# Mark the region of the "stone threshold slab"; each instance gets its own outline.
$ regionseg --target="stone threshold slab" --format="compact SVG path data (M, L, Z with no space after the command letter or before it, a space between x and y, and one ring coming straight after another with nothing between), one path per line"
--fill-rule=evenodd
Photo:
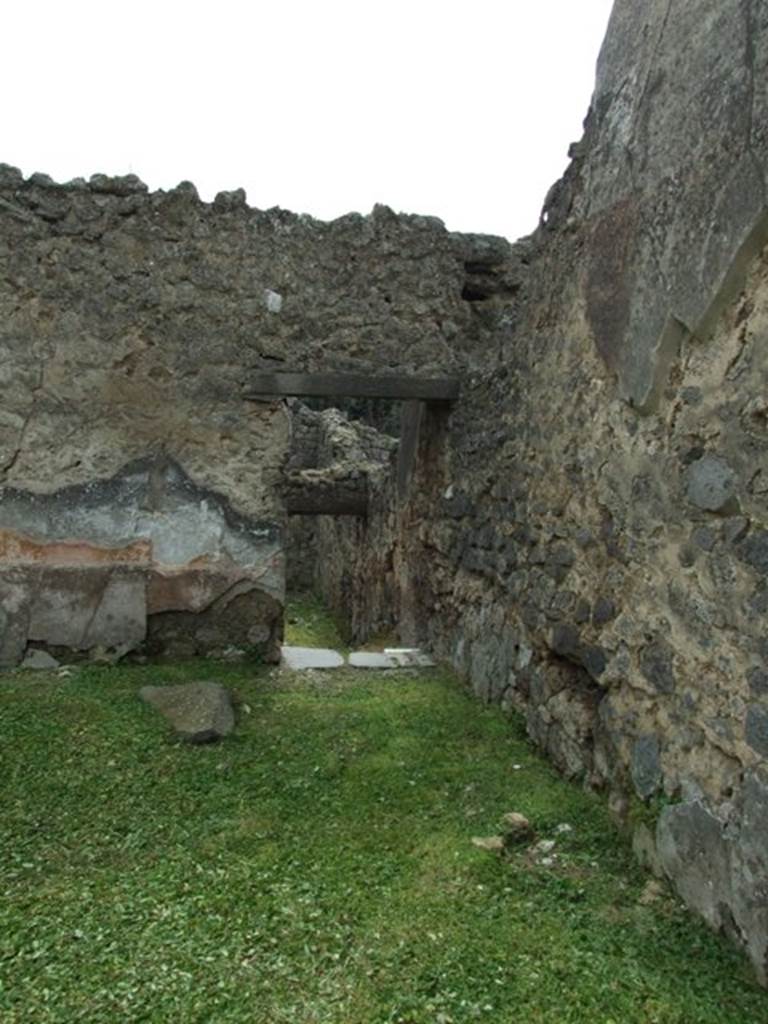
M281 650L281 666L293 671L340 668L348 664L350 667L376 670L419 667L432 667L435 663L428 655L416 648L387 648L382 652L360 651L351 653L347 659L337 651L331 649L307 647L283 646Z
M282 646L281 651L281 663L282 667L295 671L314 669L333 669L345 666L345 660L343 656L334 650L330 649L292 646Z
M354 652L349 655L348 663L351 667L377 669L389 669L409 667L433 667L435 663L429 656L416 648L387 648L382 652L370 652L364 651Z

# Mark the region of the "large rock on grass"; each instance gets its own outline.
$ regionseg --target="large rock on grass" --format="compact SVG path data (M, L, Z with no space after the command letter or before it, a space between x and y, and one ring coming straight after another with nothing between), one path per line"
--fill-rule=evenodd
M162 714L179 738L189 743L198 744L220 740L232 732L236 723L230 695L224 687L214 682L202 681L184 684L164 686L143 686L139 692L139 697Z

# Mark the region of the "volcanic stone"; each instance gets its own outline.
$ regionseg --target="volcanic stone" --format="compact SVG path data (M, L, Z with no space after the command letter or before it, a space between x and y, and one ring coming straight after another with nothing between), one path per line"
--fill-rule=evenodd
M716 512L722 510L735 494L735 475L730 466L721 458L714 455L707 454L692 464L688 472L687 497L692 504L703 510Z
M59 662L44 650L32 649L26 654L20 668L32 670L51 670L59 668Z
M233 732L235 722L234 712L228 691L218 683L206 681L166 686L143 686L139 692L139 697L162 714L172 727L178 737L188 743L200 744L219 740Z

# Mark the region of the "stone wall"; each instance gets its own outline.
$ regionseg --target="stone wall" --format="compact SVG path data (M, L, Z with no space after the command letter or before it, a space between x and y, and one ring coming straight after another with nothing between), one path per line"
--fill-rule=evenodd
M286 368L427 373L472 361L483 346L484 330L462 292L477 272L476 250L490 243L451 235L434 218L398 217L385 207L325 224L278 210L251 210L239 191L202 203L190 183L153 195L133 176L56 184L40 173L25 181L18 171L2 164L0 175L0 505L0 662L18 663L28 644L117 656L132 650L186 654L219 652L232 645L273 658L279 641L285 575L283 469L290 452L291 418L285 403L247 399L249 371ZM491 274L494 256L480 253L480 268Z
M16 662L28 643L85 648L209 649L223 643L253 643L269 653L279 635L286 483L366 488L368 516L318 521L316 579L357 640L395 621L406 641L424 643L458 667L480 698L522 711L532 736L564 773L605 791L618 815L634 827L637 852L670 877L687 902L746 948L762 981L768 980L768 654L764 626L768 602L768 355L768 240L765 185L768 162L768 10L756 0L617 0L599 62L594 98L568 171L549 192L536 235L511 247L503 239L451 235L430 218L398 217L384 208L324 225L279 211L250 211L236 192L203 205L189 186L149 196L133 178L57 186L38 175L26 182L6 167L0 174L0 366L5 390L0 422L0 557L2 658ZM450 412L425 408L409 485L376 469L355 478L348 461L358 441L341 418L310 438L285 403L246 401L249 371L266 368L460 374L463 395Z
M427 644L461 670L480 698L523 711L531 735L564 773L605 791L620 818L634 827L636 848L713 927L725 930L746 948L763 983L768 979L768 653L764 626L768 600L768 353L768 259L765 204L768 16L762 4L704 0L683 4L617 0L600 60L593 102L567 173L550 191L537 233L513 248L500 272L518 283L504 294L477 295L475 305L492 338L484 367L473 367L447 424L428 424L410 493L378 533L362 537L353 592L380 571L383 558L394 566L403 639ZM366 632L357 607L357 634Z
M316 412L297 402L292 407L293 435L286 475L306 473L316 486L319 477L335 484L339 479L360 486L366 498L368 512L366 516L290 515L288 522L287 558L288 586L298 590L311 590L321 596L340 622L346 625L350 641L393 630L398 625L397 594L391 560L395 489L390 475L398 447L397 440L335 409ZM377 559L376 547L385 534L388 540L380 545L381 560Z

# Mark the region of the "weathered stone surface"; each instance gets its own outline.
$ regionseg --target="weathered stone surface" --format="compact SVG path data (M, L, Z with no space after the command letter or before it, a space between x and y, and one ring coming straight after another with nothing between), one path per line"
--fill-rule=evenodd
M659 783L684 801L664 811L659 829L659 855L684 898L742 943L765 978L764 786L765 616L768 609L768 399L768 261L765 181L768 144L768 19L761 5L730 0L617 0L601 56L593 102L566 174L549 192L538 231L521 243L454 237L429 218L398 217L385 208L325 225L279 211L251 211L237 192L203 205L188 183L168 193L98 191L0 172L0 372L5 392L0 427L0 513L7 490L33 495L114 478L124 466L164 451L201 492L219 495L250 522L283 525L280 474L361 462L367 479L368 518L322 517L305 535L303 551L314 545L313 576L357 642L398 623L402 639L452 661L481 699L524 712L529 733L563 771L592 785L652 794ZM305 416L289 406L239 400L250 371L452 372L462 377L461 398L451 410L427 409L412 447L407 488L400 488L372 434L338 423L304 430ZM0 659L19 660L32 629L51 629L49 612L29 590L32 564L9 562L1 591ZM113 577L122 584L144 570L141 532L56 536L54 515L29 539L23 516L0 527L42 545L69 543L121 553ZM198 634L171 618L209 613L148 610L176 598L175 579L147 586L147 634L167 615L173 642L193 648ZM221 564L177 587L187 605L214 609L225 597ZM250 599L280 603L280 594L251 580L236 621L263 633L276 609L248 609ZM91 553L87 566L56 563L55 572L105 572ZM171 531L186 502L164 510ZM78 637L92 628L75 615Z
M762 576L768 575L768 531L760 528L752 531L739 546L739 552L741 559Z
M501 826L501 833L505 850L531 843L535 836L534 830L529 820L519 812L509 812L502 817Z
M736 925L761 982L768 985L768 785L764 773L750 772L744 781L744 803L738 842L734 850L731 869L732 897L730 904Z
M758 696L764 696L768 695L768 671L760 667L753 667L747 671L747 681L751 691Z
M724 837L722 823L699 802L663 807L657 827L657 845L663 869L673 881L686 902L700 913L711 927L718 929L723 926L723 912L730 901L726 898L730 888L729 843Z
M672 649L665 641L659 640L644 647L640 653L640 665L643 676L659 693L670 694L674 692L676 685L672 656Z
M746 517L740 516L733 516L725 521L723 525L723 535L726 542L733 543L742 539L749 527L749 521Z
M158 646L161 615L204 614L223 626L226 617L207 613L233 588L252 586L251 614L261 615L240 637L238 646L253 646L251 626L268 639L256 642L264 657L275 657L283 601L282 531L286 512L281 477L290 450L290 419L280 402L245 401L249 372L283 367L364 373L383 366L390 371L441 374L484 354L483 334L462 290L478 269L467 270L468 250L485 249L480 236L471 243L452 235L436 219L396 215L378 206L369 217L350 215L328 224L278 210L249 209L240 191L203 203L189 181L170 191L151 194L136 176L99 175L62 186L39 174L26 181L11 167L0 172L0 528L10 533L14 552L0 554L0 571L24 578L42 644ZM58 598L43 610L33 594L34 570L25 554L20 568L18 547L33 542L40 563L59 573ZM0 637L0 659L13 664L32 635L18 637L24 617L14 612ZM201 622L194 648L215 651L232 638ZM78 579L82 602L67 634L64 609L76 605L68 570L88 566L88 579ZM495 275L509 244L497 240L484 257L484 273ZM191 625L183 642L176 636L168 649L192 644ZM360 474L352 491L366 493L366 474ZM93 622L86 617L106 594Z
M415 668L423 668L434 667L435 662L430 655L419 649L414 647L407 648L385 648L383 652L385 656L392 658L400 667Z
M713 928L722 929L745 944L760 980L765 984L768 978L768 786L762 774L749 773L744 781L743 809L739 823L719 818L699 802L668 807L662 811L657 830L657 844L662 866L688 904L698 910Z
M0 163L0 186L5 187L16 187L21 185L24 179L21 171L17 168L4 163Z
M400 667L397 659L382 652L378 652L358 651L359 652L351 652L348 657L348 663L351 667L358 668L364 668L381 670L392 669Z
M198 488L174 462L166 458L135 461L111 478L42 493L5 488L0 503L0 579L8 588L0 599L8 617L10 605L25 607L25 632L29 641L84 651L99 647L129 650L147 645L153 654L163 651L163 632L177 629L180 617L189 617L188 630L195 638L193 653L209 653L237 639L259 649L264 656L274 658L279 635L283 583L280 532L274 523L250 519L234 510L221 495ZM250 619L234 616L233 610L250 592Z
M524 271L517 292L473 302L498 361L467 374L448 428L419 446L413 487L399 504L384 486L371 496L372 514L364 533L339 522L318 533L319 565L343 549L346 569L328 579L327 591L346 595L357 640L393 613L406 638L450 659L481 699L524 711L529 733L566 774L652 796L659 788L685 795L661 831L671 873L684 897L745 946L763 975L764 931L758 915L738 908L759 905L767 872L761 861L747 870L735 837L745 835L748 774L763 760L768 552L765 524L768 471L768 354L762 341L768 331L768 227L764 179L768 162L768 20L758 5L704 0L683 4L617 0L599 62L596 92L569 169L548 195L539 230L504 259Z
M13 570L16 580L23 580L30 588L28 633L30 641L77 650L89 650L98 646L112 648L125 645L128 649L139 646L145 637L146 619L145 584L141 576L123 568L119 562L108 569L75 568L68 566L45 567L30 573L18 567Z
M44 650L36 649L31 649L26 654L21 664L21 668L30 670L41 671L49 671L59 668L60 663Z
M415 648L386 648L382 651L363 651L351 652L348 657L348 662L351 667L378 669L411 668L422 668L434 666L434 661L423 652Z
M720 457L713 455L705 455L689 467L687 483L687 498L690 503L703 510L716 512L723 510L734 497L736 490L736 479L732 468Z
M701 549L708 552L712 550L717 542L717 535L715 531L706 527L697 527L692 534L692 541Z
M559 656L567 659L584 668L593 679L598 680L605 670L606 664L605 652L597 645L582 642L581 634L577 626L567 623L558 623L553 630L551 642L552 651Z
M29 609L26 588L6 580L3 590L2 598L0 602L0 667L16 666L23 657L27 644L29 617Z
M343 655L331 649L290 646L282 646L281 651L281 662L284 667L292 671L299 671L311 669L330 669L343 667L345 663Z
M595 603L592 613L592 621L595 626L600 627L614 619L616 615L616 608L614 602L609 598L604 596L600 596Z
M93 174L90 179L88 185L92 192L121 196L147 192L147 187L136 175L132 174L111 177L103 174Z
M216 682L201 681L185 684L158 686L145 686L140 689L138 697L157 710L170 724L178 738L193 744L206 743L222 739L234 730L235 718L231 700L226 689Z
M634 786L639 796L644 799L650 797L659 787L661 780L660 746L657 735L650 734L636 738L632 748L631 771Z
M605 651L597 645L584 644L581 648L579 654L579 661L592 679L598 681L603 674L606 667L606 658Z
M768 708L755 704L748 706L745 725L745 738L750 747L763 758L768 758Z
M587 217L592 224L587 291L590 323L600 352L618 375L623 394L636 406L647 407L660 396L669 367L688 331L702 336L725 300L734 295L734 282L765 239L765 173L768 151L755 103L755 76L765 73L758 61L767 27L752 16L749 5L709 0L671 7L662 1L639 5L630 0L618 0L599 60L583 167L584 188L574 203L576 216ZM713 40L717 39L717 59L713 61Z
M551 645L554 652L559 656L577 660L579 651L581 646L581 637L579 631L576 627L566 623L559 623L553 629Z

